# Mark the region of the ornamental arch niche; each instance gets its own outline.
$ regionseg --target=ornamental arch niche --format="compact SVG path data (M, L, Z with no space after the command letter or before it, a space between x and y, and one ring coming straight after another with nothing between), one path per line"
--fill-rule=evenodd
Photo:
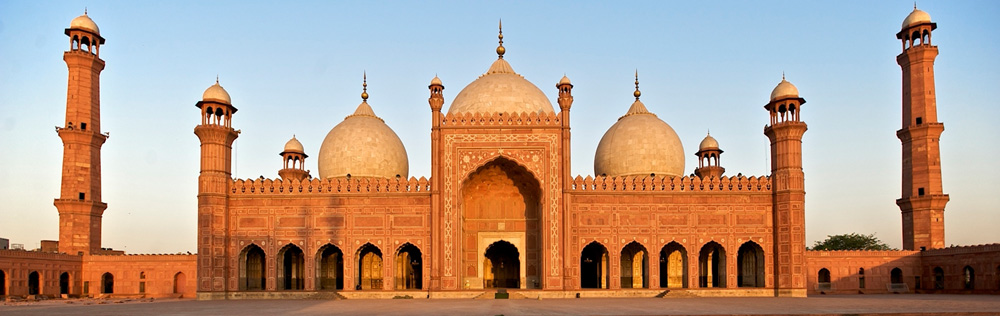
M462 274L466 287L490 286L536 288L540 287L540 245L541 241L540 226L541 191L539 182L528 169L504 157L498 157L476 169L466 177L461 186L461 242ZM501 271L507 279L499 281L497 271ZM505 269L495 271L502 260ZM494 249L489 256L487 251L497 245L504 246ZM517 267L507 267L511 262L517 262ZM508 275L514 268L518 271L516 275ZM510 246L499 245L500 240Z
M581 253L580 274L581 279L580 282L581 288L588 289L608 289L609 271L610 262L607 249L597 241L594 241L585 246Z
M367 243L358 250L357 256L358 260L357 279L358 283L355 288L357 290L375 290L382 289L383 283L382 269L383 265L383 258L381 250L377 247L370 243Z
M241 251L239 259L240 260L239 269L239 289L247 291L259 291L265 289L266 281L266 256L264 250L255 244L250 244Z
M646 248L637 242L634 241L624 246L621 252L620 263L620 268L621 288L644 288L648 287L648 254Z
M305 279L304 272L305 261L303 252L300 248L293 244L289 244L278 251L278 281L279 287L283 290L300 290L304 289L304 283Z
M726 287L726 258L725 249L718 243L711 241L703 246L699 254L699 286L703 288L722 288Z
M338 247L332 244L327 244L319 249L316 260L316 265L317 289L322 290L332 290L343 289L344 270L343 259L344 259L342 250Z
M659 262L660 266L660 288L688 288L688 256L685 248L677 242L670 242L661 249Z
M422 255L420 250L412 244L407 243L399 248L395 256L394 280L395 288L401 290L422 289Z
M752 241L748 241L742 245L739 249L737 258L739 287L765 287L764 275L765 277L764 254L763 250L759 245Z

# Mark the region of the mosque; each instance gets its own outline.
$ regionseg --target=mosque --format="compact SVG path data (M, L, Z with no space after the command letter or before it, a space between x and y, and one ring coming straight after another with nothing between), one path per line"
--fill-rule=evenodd
M902 126L898 132L903 154L901 209L904 251L806 251L804 175L802 167L802 137L808 129L802 115L806 102L794 85L783 78L763 102L763 133L770 141L771 174L735 177L721 164L722 145L707 135L698 148L685 150L671 126L642 104L637 74L633 101L622 98L622 115L605 133L596 149L593 175L570 174L573 83L565 76L555 83L557 109L538 86L520 76L506 59L501 30L496 58L487 71L447 100L444 82L435 76L428 86L431 120L431 175L410 176L407 151L394 130L377 115L379 104L369 104L366 81L356 111L332 128L318 148L308 149L293 136L279 152L283 167L274 179L233 179L232 145L239 135L237 105L217 80L195 105L201 121L193 129L201 143L198 185L197 255L130 255L101 247L101 220L107 205L101 198L100 150L108 135L100 129L100 48L106 43L96 24L86 14L73 20L65 31L71 48L63 54L69 70L65 126L57 128L64 145L62 191L54 203L60 215L60 240L44 243L40 251L0 250L0 296L173 296L206 299L273 298L459 298L492 297L501 289L511 297L706 296L803 296L821 293L995 293L1000 291L1000 244L945 248L944 211L950 196L942 192L938 140L944 129L936 114L933 67L938 50L931 42L936 25L927 13L913 8L896 35L903 47L897 58L903 75ZM311 174L304 166L310 155L318 159L318 175ZM684 170L687 155L694 155L699 163L695 171Z

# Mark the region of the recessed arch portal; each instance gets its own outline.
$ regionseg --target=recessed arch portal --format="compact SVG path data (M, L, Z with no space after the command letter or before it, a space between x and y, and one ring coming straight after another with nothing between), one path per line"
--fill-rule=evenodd
M181 294L185 292L186 286L186 275L182 272L177 272L173 278L173 294Z
M106 294L114 294L114 275L109 272L107 272L102 275L101 280L101 293Z
M358 249L358 276L356 289L361 290L382 289L383 283L383 273L382 275L383 260L382 253L380 249L370 243L367 243Z
M609 271L610 262L607 249L597 241L593 241L584 248L581 253L581 261L580 265L581 273L581 288L608 289Z
M305 261L303 252L300 248L293 244L288 244L278 252L278 283L281 289L286 290L300 290L304 289L304 283L305 279L304 272Z
M28 295L36 295L40 294L40 289L41 291L40 284L41 284L40 279L40 275L38 271L31 271L28 276Z
M709 287L726 287L726 260L725 249L718 243L711 241L703 246L699 254L699 286L704 288Z
M520 288L520 260L520 254L516 246L504 240L500 240L490 245L485 251L483 281L484 279L484 288Z
M944 289L944 270L940 267L935 267L932 271L934 279L934 289Z
M765 277L764 254L763 250L759 245L752 241L747 241L738 249L738 283L739 287L765 287L764 275Z
M343 253L339 247L331 244L327 244L320 249L316 259L317 263L316 266L317 270L316 274L318 279L317 284L317 289L322 290L330 290L343 289L344 270L343 261Z
M634 241L622 248L620 260L621 278L621 288L644 288L648 287L648 255L645 247Z
M676 242L670 242L661 249L660 254L660 288L687 288L688 270L688 258L686 250L683 246Z
M975 288L975 274L974 269L970 266L965 266L963 269L963 285L964 289L971 290Z
M59 294L69 294L70 290L70 277L68 272L64 272L60 274L59 283L60 290Z
M6 279L6 273L2 270L0 270L0 296L2 296L6 295L7 284Z
M240 255L240 275L239 286L240 290L244 290L255 291L264 290L266 285L266 256L264 251L258 246L253 243L244 248Z
M422 255L420 250L412 244L407 243L398 249L395 259L395 289L422 289Z

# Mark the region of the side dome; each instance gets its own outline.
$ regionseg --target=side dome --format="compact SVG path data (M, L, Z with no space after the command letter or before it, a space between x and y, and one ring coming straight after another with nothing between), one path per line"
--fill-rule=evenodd
M642 102L637 98L627 113L619 119L603 136L598 146L594 160L595 175L604 175L611 177L634 175L681 176L684 172L685 161L683 148L680 139L674 130L669 125L647 110Z
M230 105L232 104L230 96L226 90L220 85L217 78L216 83L205 90L203 94L203 101L212 101Z
M775 101L780 99L789 98L798 98L799 94L798 89L794 85L784 79L784 74L782 80L772 91L770 97L770 101Z
M918 9L914 5L914 10L905 18L902 24L901 28L906 28L913 25L923 23L930 23L931 19L930 15L926 12Z
M403 144L397 135L381 118L377 117L367 102L363 101L352 115L348 116L328 133L321 146L318 157L319 174L321 178L354 177L368 177L391 178L397 177L408 178L408 158Z
M543 92L536 86L515 72L507 61L501 58L495 61L487 72L461 90L455 98L448 110L448 114L470 113L554 113L553 106Z
M720 149L719 144L717 140L713 137L709 135L707 135L702 141L699 146L699 151L703 151L709 149Z
M296 153L304 154L304 147L301 143L301 142L297 140L297 139L293 134L293 138L292 138L286 143L284 147L283 152Z
M101 35L99 29L96 23L85 13L85 14L77 17L72 20L70 24L70 29L81 29L93 32L97 35Z

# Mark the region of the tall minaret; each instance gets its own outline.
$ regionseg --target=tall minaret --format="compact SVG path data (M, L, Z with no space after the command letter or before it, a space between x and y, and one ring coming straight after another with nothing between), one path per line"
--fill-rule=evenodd
M773 263L775 279L775 296L806 296L804 213L805 194L804 187L804 173L802 167L802 137L808 126L800 120L800 108L806 101L798 95L797 88L783 78L782 80L771 93L770 102L764 106L770 112L770 124L765 126L764 133L770 139L771 150L772 211L773 215Z
M232 257L229 253L228 192L231 181L232 145L240 132L231 127L232 116L238 110L232 105L230 95L222 88L217 79L216 83L204 91L202 100L195 104L200 110L201 124L195 127L194 132L199 138L201 145L200 172L198 183L198 255L197 288L199 298L211 299L224 298L216 295L225 291L229 272L227 262Z
M108 205L101 200L101 147L108 137L100 131L100 74L106 64L99 56L99 48L106 40L100 35L98 27L85 13L71 21L70 28L65 29L65 33L70 39L70 50L63 53L69 72L65 123L65 127L57 127L57 131L64 144L61 190L60 196L54 202L60 216L59 252L77 255L91 254L100 251L101 241L102 215Z
M931 33L936 27L926 12L919 10L914 5L914 10L904 19L900 33L895 36L902 41L903 52L897 56L897 62L902 70L902 128L895 133L902 143L902 197L895 202L901 209L903 224L903 249L908 250L944 248L944 210L950 196L943 194L940 161L939 138L945 126L937 120L934 80L934 61L938 53L938 47L931 45Z

